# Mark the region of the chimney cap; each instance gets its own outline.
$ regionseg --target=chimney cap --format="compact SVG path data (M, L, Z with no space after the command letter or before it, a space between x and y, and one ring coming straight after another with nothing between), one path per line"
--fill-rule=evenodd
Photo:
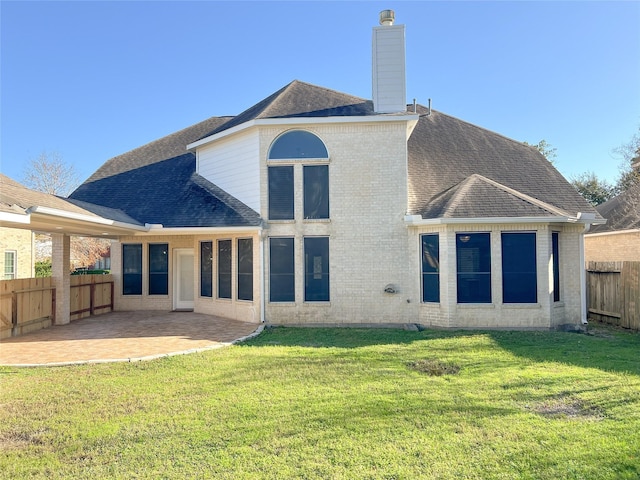
M380 12L379 17L379 21L380 25L393 25L395 18L395 14L393 10L384 10Z

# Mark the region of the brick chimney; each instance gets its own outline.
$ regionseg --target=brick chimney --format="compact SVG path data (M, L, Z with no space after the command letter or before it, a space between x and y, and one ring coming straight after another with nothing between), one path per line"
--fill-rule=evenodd
M380 26L373 27L372 56L372 67L373 97L374 109L376 113L394 113L406 111L405 45L405 25L394 25L395 15L393 10L385 10L380 13Z

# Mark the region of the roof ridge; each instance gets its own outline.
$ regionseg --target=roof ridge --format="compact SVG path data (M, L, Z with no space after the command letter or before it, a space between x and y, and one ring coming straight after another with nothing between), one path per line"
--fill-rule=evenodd
M461 201L462 201L476 179L477 174L472 174L452 188L455 188L455 193L453 193L452 198L446 203L446 207L444 213L443 211L443 216L447 216L454 213Z

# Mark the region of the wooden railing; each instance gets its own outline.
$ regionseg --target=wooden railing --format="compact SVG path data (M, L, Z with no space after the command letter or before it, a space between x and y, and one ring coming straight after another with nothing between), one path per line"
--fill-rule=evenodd
M6 338L10 336L17 336L55 324L56 298L59 293L53 285L52 277L8 280L0 281L0 338ZM70 319L74 320L113 311L114 283L111 275L73 275L70 281Z

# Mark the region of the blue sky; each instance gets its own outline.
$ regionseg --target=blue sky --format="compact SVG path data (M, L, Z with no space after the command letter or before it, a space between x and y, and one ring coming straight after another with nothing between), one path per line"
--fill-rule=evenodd
M295 79L371 99L371 28L378 24L378 13L384 9L395 9L397 23L406 25L407 100L425 104L432 97L433 108L517 140L536 143L543 138L557 149L556 167L568 178L590 170L607 180L615 181L621 161L611 150L629 141L640 125L640 2L532 2L306 1L82 2L1 1L1 172L20 181L26 163L44 151L57 153L76 168L82 181L110 158L215 115L236 115Z

